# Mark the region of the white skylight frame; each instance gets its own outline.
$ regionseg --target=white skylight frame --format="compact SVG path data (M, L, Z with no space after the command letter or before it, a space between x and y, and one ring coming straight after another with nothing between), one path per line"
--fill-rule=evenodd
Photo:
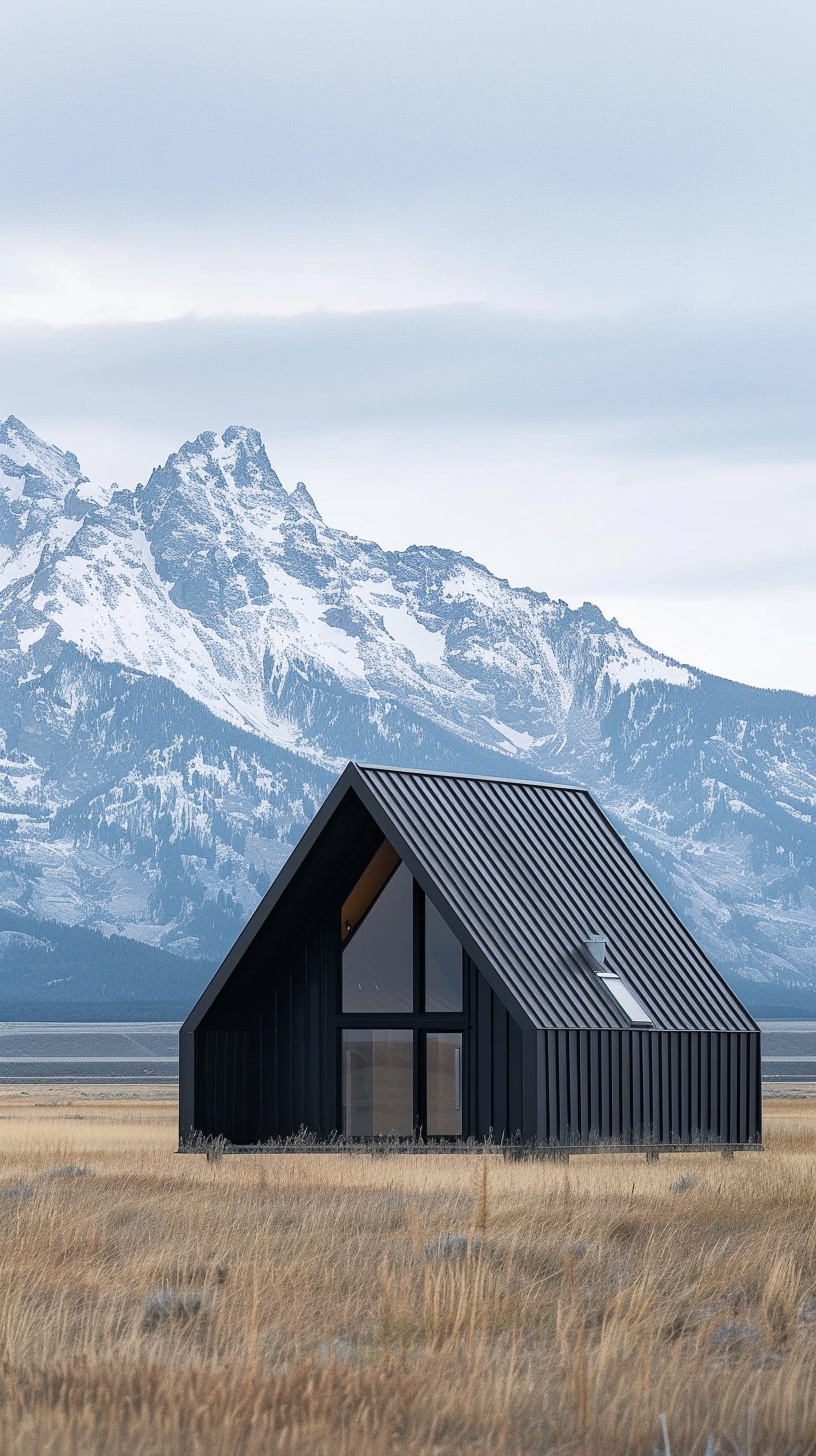
M599 969L596 973L599 979L603 982L618 1005L633 1026L653 1026L654 1022L633 993L617 974L609 970Z

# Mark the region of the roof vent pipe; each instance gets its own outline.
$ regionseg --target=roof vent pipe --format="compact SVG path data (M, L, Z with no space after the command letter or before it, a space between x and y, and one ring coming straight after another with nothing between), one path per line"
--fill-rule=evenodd
M584 942L587 949L591 957L601 966L604 964L606 945L606 938L599 935L593 935Z

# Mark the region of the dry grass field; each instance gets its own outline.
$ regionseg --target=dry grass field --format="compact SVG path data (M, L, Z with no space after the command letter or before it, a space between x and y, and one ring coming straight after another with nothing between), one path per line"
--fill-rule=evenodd
M496 1157L227 1156L215 1161L175 1153L175 1103L156 1086L147 1091L6 1089L0 1092L0 1342L0 1450L7 1456L272 1456L366 1456L370 1453L649 1453L804 1453L816 1451L816 1100L775 1098L767 1105L767 1150L726 1160L715 1154L573 1157L569 1164L506 1162Z

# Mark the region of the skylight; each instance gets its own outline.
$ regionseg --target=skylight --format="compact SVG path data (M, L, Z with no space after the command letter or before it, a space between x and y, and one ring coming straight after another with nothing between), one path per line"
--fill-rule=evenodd
M628 1018L631 1024L649 1026L653 1024L652 1019L646 1012L635 996L616 974L609 971L599 970L597 974L624 1013Z
M585 949L593 964L593 968L631 1024L635 1026L653 1026L653 1021L630 989L613 970L605 968L606 946L606 937L597 933L590 936L583 941Z

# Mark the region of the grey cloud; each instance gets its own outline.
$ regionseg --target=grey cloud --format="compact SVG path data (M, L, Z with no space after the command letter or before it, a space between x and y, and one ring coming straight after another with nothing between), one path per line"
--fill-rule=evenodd
M208 3L203 0L144 0L144 4L100 6L95 0L6 0L0 17L5 137L0 163L5 229L110 230L137 238L171 233L184 223L224 232L254 226L274 236L331 235L348 227L390 228L440 251L508 263L541 289L606 287L629 300L657 296L653 275L675 292L727 297L732 286L755 298L809 288L816 219L812 134L815 107L812 68L816 15L813 6L781 0L771 8L757 0L695 0L673 7L635 0L604 6L593 0L512 0L500 7L478 0L402 5L374 0Z
M289 319L230 321L191 319L162 323L65 329L10 328L0 332L0 394L6 410L34 420L44 414L182 431L257 419L289 433L380 427L540 427L581 433L586 442L641 453L724 455L734 459L807 458L816 448L816 309L707 316L651 311L616 319L561 322L473 307L346 315L319 313Z

